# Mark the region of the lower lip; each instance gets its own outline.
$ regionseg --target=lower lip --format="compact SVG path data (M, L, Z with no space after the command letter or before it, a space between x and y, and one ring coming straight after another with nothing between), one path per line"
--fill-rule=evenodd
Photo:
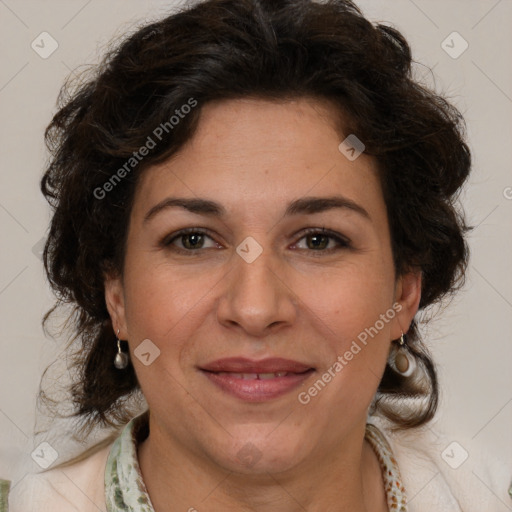
M286 376L262 380L256 379L246 380L239 378L233 377L228 374L219 375L221 374L202 370L208 379L224 391L245 401L254 402L262 402L277 398L293 390L301 385L315 371L311 369L306 372L299 374L293 374Z

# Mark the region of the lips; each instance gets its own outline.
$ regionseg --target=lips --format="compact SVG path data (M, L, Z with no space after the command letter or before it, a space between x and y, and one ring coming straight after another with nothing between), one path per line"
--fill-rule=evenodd
M230 376L234 378L237 378L245 380L266 380L279 377L283 377L293 375L293 373L287 372L263 373L246 373L224 372L214 372L221 376Z
M278 358L272 358L256 361L245 358L228 358L214 361L200 368L208 380L223 391L242 400L252 402L262 402L273 399L288 393L302 384L316 370L310 366L293 360Z
M228 358L216 360L200 368L201 369L214 372L247 373L257 374L274 373L280 372L289 373L302 373L312 368L311 366L292 360L280 358L268 358L263 360L257 361L239 357L240 358Z

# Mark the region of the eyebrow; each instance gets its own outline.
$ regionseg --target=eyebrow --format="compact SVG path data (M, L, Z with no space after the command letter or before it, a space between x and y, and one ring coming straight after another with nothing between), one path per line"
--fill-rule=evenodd
M290 216L304 214L315 214L334 209L347 209L356 213L369 220L371 220L367 210L349 198L337 195L338 196L320 197L306 197L300 198L289 203L285 211L284 216ZM215 217L225 217L227 213L225 208L221 204L214 201L200 198L186 198L168 197L151 208L146 214L143 222L147 222L156 215L164 210L173 207L178 207L186 210L192 213Z

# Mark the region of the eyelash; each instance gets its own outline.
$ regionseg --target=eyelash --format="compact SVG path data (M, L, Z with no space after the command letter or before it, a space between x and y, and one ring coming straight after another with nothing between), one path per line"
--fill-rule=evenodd
M309 228L302 232L302 235L299 241L306 237L308 235L322 235L334 240L338 243L338 247L327 249L311 250L313 249L299 249L314 253L331 253L339 250L346 249L351 247L351 243L349 239L340 235L340 234L325 228ZM186 228L167 236L161 241L160 245L166 248L169 248L175 240L188 234L201 234L213 239L209 234L208 230L197 228ZM195 253L199 253L210 248L186 249L175 247L172 250L179 253L191 256Z

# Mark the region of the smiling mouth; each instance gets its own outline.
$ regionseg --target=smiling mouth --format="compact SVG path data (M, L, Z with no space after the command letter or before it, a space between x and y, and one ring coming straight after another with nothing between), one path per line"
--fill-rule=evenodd
M244 380L266 380L273 379L279 377L285 377L294 374L290 372L261 373L245 373L223 372L211 372L221 376L224 375Z
M253 372L248 373L221 371L211 371L202 369L202 372L215 387L228 395L247 402L266 402L288 394L303 384L315 371L313 367L301 372L290 372L286 371L266 372L257 373Z

